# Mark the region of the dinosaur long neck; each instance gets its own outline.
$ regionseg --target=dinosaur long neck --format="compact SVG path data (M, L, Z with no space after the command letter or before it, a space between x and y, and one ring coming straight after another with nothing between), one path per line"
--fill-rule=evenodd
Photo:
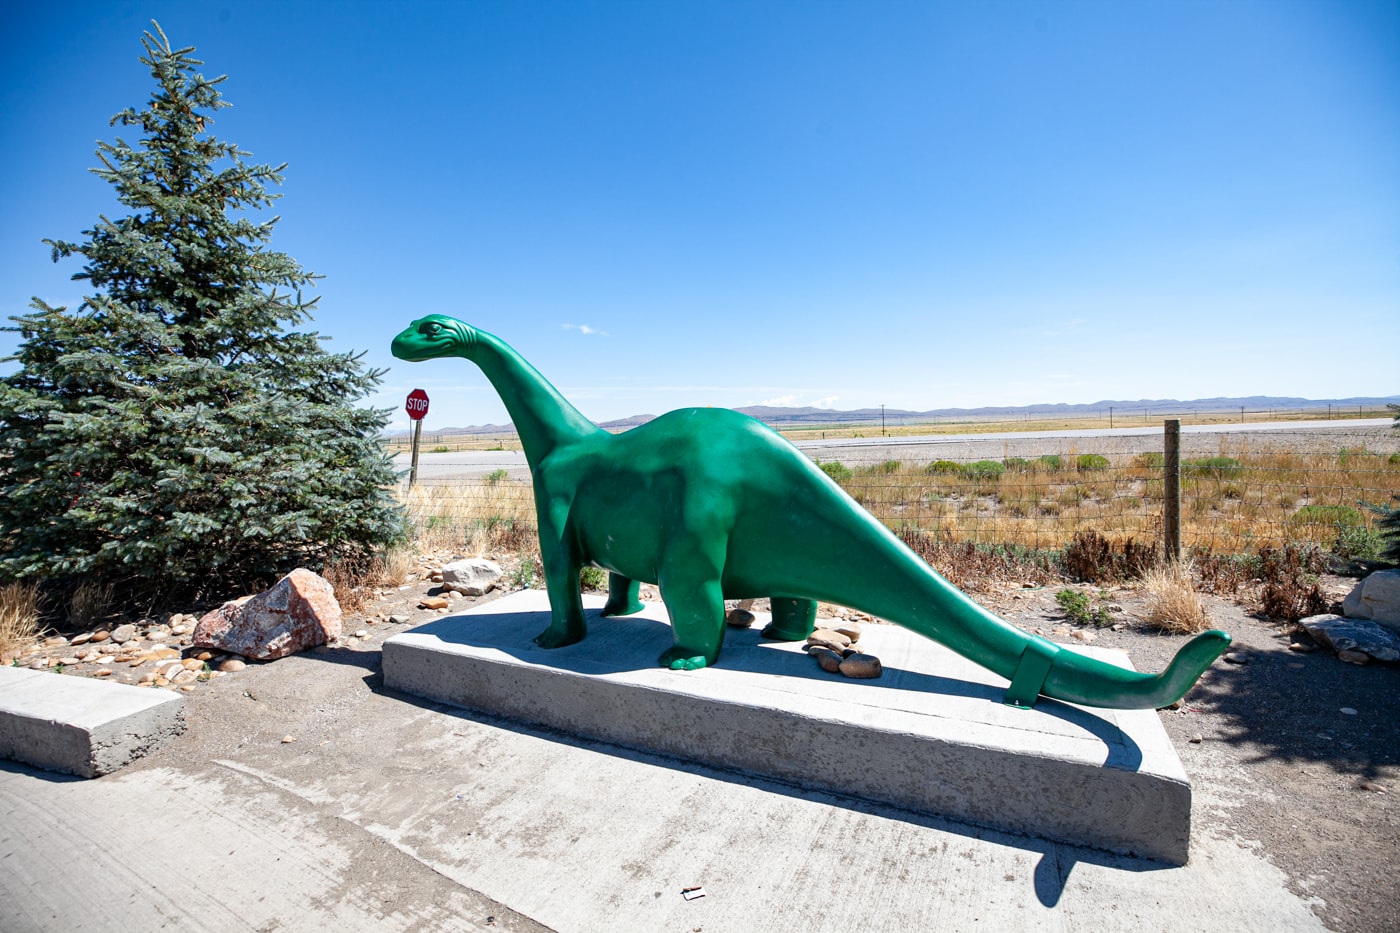
M505 404L520 438L524 452L533 469L557 447L595 435L605 433L582 415L536 370L506 343L493 335L478 331L476 344L469 356L482 370Z

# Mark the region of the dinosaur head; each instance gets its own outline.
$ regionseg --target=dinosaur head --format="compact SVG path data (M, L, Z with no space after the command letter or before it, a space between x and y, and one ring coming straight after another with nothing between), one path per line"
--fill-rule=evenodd
M469 325L456 319L442 315L432 314L415 321L395 338L391 347L392 354L397 358L414 362L443 357L468 357L478 341L477 331Z

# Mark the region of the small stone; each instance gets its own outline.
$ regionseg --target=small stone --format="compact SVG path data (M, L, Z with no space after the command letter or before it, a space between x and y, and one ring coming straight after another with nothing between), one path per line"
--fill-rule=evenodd
M225 673L241 671L247 667L246 662L237 658L230 658L225 660L218 665L218 670Z
M71 641L71 645L78 646L85 644L91 640L92 640L94 633L85 633L75 636Z
M195 671L189 670L180 670L170 681L175 684L180 685L191 683L197 680L198 675Z
M180 652L174 648L162 647L151 652L159 659L178 659L180 656Z
M1244 665L1249 663L1249 657L1243 653L1237 652L1231 652L1224 655L1222 659L1228 663L1236 665Z
M156 679L157 675L153 672L146 672L141 677L139 683L143 685L153 683Z
M1300 662L1291 662L1287 665L1290 670L1300 670L1305 669L1306 665Z
M204 662L210 661L214 656L210 651L203 651L193 656L198 660Z
M391 624L400 625L406 624L411 620L408 616L401 614L393 614L389 616L388 620Z
M1387 791L1384 786L1374 782L1366 781L1358 785L1360 789L1372 792L1381 793L1386 793Z
M75 657L67 657L63 658L60 658L57 663L66 666L75 666L81 663L79 658Z
M861 634L861 629L858 624L850 623L836 626L833 630L840 634L845 635L851 643L858 642Z
M180 690L186 692L191 692L195 690L195 686L192 684L187 684L179 687Z
M852 642L848 636L829 629L818 629L806 638L807 643L821 645L837 650L847 647Z
M110 668L101 668L96 670L92 674L91 676L99 678L110 676L114 673Z
M727 625L737 628L748 628L753 624L756 618L753 613L745 609L736 608L728 612L725 617L725 621Z
M1370 656L1366 653L1362 651L1351 649L1345 649L1337 652L1338 659L1345 662L1358 665L1363 665L1368 664L1370 660Z
M360 629L355 632L353 637L361 639L365 639L369 637L369 632L365 629Z
M1290 651L1305 653L1315 650L1315 646L1306 645L1299 642L1293 642L1288 646Z
M44 644L49 647L67 646L69 643L67 638L62 636L52 636L44 640Z
M448 608L449 601L446 597L438 596L426 596L420 600L419 605L420 608L431 610L440 610Z
M202 669L205 663L195 658L188 658L181 662L183 668L188 671L198 671Z
M1097 636L1093 632L1086 630L1078 629L1070 632L1070 637L1083 642L1091 642L1095 640Z
M28 666L30 670L45 670L49 667L49 663L48 659L39 659L31 662Z
M815 646L815 649L811 653L823 670L829 673L839 673L841 665L843 659L841 655L825 647Z
M104 656L97 658L94 663L101 664L108 664L112 663L116 660L115 656L109 655L104 655Z
M288 744L296 742L296 737L289 735L285 735L281 740L281 744Z
M93 642L100 643L105 641L110 638L110 633L106 630L99 630L92 633L90 640Z
M1195 734L1188 739L1189 743L1194 744L1201 744L1203 741L1203 736L1200 734Z
M114 641L120 644L134 640L137 634L136 627L132 624L128 623L119 626L111 632L111 636Z
M845 657L840 663L839 667L840 673L849 678L860 679L871 679L880 677L882 673L882 667L878 658L872 655L857 653Z
M1178 698L1177 700L1162 709L1171 710L1181 710L1185 705L1184 698Z
M1358 715L1358 711L1356 709L1348 707L1340 707L1340 712L1345 715L1353 716Z
M153 683L157 686L164 686L168 685L170 681L164 677L158 676Z

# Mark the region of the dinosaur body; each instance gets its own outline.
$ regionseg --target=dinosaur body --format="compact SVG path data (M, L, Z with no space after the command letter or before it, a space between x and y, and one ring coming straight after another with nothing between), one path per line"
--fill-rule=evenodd
M1156 675L1130 671L1069 651L1007 624L948 583L793 446L757 420L726 409L679 409L617 436L603 431L588 421L504 342L452 318L434 315L415 322L393 342L393 355L409 361L457 355L476 362L502 397L516 426L533 476L542 559L553 619L535 641L546 649L571 644L587 634L578 583L580 568L591 564L610 572L610 595L603 615L621 615L639 610L638 582L657 583L671 619L675 642L659 661L675 669L694 669L716 663L724 635L724 600L769 597L775 620L763 633L770 638L803 639L812 631L817 601L843 605L902 625L947 646L1011 681L1006 702L1027 707L1040 695L1103 708L1156 708L1178 700L1231 641L1224 632L1206 632L1185 645L1165 671Z

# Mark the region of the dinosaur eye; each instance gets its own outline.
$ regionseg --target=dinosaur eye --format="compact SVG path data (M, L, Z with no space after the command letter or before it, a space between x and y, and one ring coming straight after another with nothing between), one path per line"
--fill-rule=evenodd
M423 330L424 333L430 336L435 336L441 331L442 325L435 322L430 322L424 325Z

